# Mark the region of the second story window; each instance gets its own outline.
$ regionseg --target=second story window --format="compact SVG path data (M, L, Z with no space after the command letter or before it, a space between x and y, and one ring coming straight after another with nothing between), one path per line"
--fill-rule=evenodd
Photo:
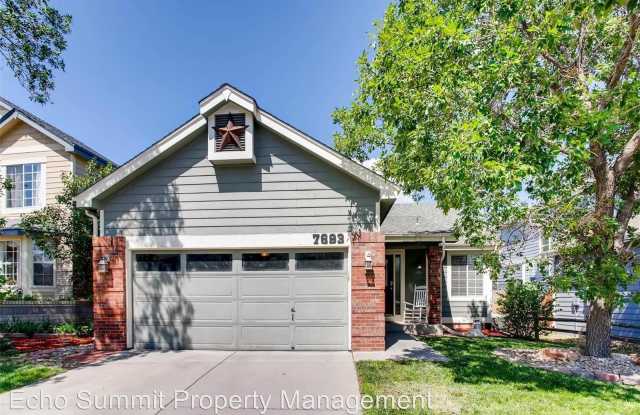
M552 243L552 239L541 234L540 237L540 251L543 255L544 254L551 252L553 249Z
M6 208L38 207L41 203L40 197L41 181L41 164L37 163L29 163L31 164L10 165L6 167L6 176L10 183L10 187L6 193Z

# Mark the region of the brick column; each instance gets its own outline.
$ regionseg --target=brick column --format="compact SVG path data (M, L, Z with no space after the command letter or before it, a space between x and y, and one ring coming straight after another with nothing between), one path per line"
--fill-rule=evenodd
M442 273L442 267L441 263L443 254L442 247L438 246L430 246L427 248L428 266L427 282L428 290L429 311L428 320L429 324L441 324L441 295Z
M356 351L369 350L385 350L385 319L384 315L385 305L385 252L384 235L380 233L361 233L352 236L351 249L351 295L352 315L351 332L352 350ZM373 270L366 270L364 266L364 258L367 251L373 253Z
M93 249L92 257L93 263L93 298L94 334L96 350L111 351L117 351L126 349L126 273L125 254L126 246L124 237L92 237ZM110 256L108 273L98 273L98 262L102 256Z

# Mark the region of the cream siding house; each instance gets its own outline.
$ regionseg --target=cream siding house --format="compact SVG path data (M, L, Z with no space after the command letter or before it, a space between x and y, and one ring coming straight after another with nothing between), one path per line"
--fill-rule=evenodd
M71 265L47 257L24 233L19 227L20 219L23 214L37 210L48 204L56 203L56 197L63 189L62 177L65 173L84 174L89 159L95 159L101 163L107 163L106 159L90 148L41 119L5 99L0 96L0 177L11 180L12 188L0 194L0 216L6 219L6 227L0 230L0 271L5 277L9 285L13 285L24 293L45 297L66 298L72 295Z

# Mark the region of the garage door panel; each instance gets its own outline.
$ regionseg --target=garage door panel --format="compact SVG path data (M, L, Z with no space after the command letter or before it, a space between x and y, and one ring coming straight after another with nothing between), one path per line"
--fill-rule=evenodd
M242 326L240 329L240 339L239 343L240 347L268 347L286 349L290 349L290 328L287 324L286 326Z
M158 324L169 321L184 321L185 323L196 320L202 320L219 321L233 323L235 310L235 304L232 302L207 302L182 300L178 302L168 301L138 301L134 310L134 318L138 321L147 324L151 322Z
M289 276L263 276L247 277L240 277L240 298L251 297L287 297L290 295L289 280Z
M193 326L188 324L186 325L159 325L153 326L137 325L134 332L136 341L136 348L165 349L187 349L198 348L209 349L218 347L223 348L232 348L234 345L234 326Z
M347 347L346 342L346 326L328 326L312 325L310 326L296 326L294 329L293 339L297 349L316 349L330 346L336 349L344 349Z
M293 283L294 288L293 293L294 296L311 296L315 297L322 296L343 296L347 294L346 291L345 276L296 276Z
M252 321L273 321L288 322L291 318L291 307L290 302L242 302L240 305L240 318L241 322Z
M193 278L180 276L174 273L172 278L160 278L152 276L136 277L135 284L136 291L138 295L152 297L160 296L165 297L206 297L210 296L221 297L231 297L233 294L234 278L232 276L220 277L208 277L200 276Z
M304 302L295 302L295 318L296 322L321 321L325 321L344 322L345 318L345 301L304 301Z

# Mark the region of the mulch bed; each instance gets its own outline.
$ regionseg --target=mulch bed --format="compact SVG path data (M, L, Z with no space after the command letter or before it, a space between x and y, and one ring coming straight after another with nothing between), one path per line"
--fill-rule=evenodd
M71 335L52 335L50 336L36 336L31 338L25 337L15 337L10 339L15 349L20 352L26 353L44 350L73 346L79 346L93 344L93 337L79 337Z
M483 327L482 332L485 336L492 337L506 337L504 333L501 332L494 329L490 329L484 328Z
M98 364L117 359L121 357L121 353L117 352L110 352L96 351L93 342L88 344L72 345L65 346L19 353L9 356L9 359L21 362L27 362L38 365L55 366L70 369L86 365Z

